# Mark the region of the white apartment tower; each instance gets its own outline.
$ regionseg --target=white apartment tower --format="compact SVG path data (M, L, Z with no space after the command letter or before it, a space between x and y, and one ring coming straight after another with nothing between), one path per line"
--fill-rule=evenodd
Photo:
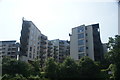
M84 56L88 56L92 59L96 61L102 60L103 56L102 44L100 39L100 35L99 24L92 24L94 25L89 25L87 26L83 25L73 28L72 29L72 34L70 36L70 55L73 59L78 60L82 57Z
M8 41L0 41L0 57L2 57L9 56L9 57L17 59L19 54L19 43L16 42L16 40L10 40Z

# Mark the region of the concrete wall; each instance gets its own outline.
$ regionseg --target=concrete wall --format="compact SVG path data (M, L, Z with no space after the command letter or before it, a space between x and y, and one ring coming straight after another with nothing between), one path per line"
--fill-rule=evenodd
M86 38L87 42L86 43L86 47L88 47L88 50L87 48L86 52L90 58L94 60L94 49L93 45L94 47L93 40L93 33L92 26L87 26L86 34L87 34Z
M78 29L77 28L73 28L72 31L72 35L70 37L70 55L74 60L78 60L78 31L77 33Z

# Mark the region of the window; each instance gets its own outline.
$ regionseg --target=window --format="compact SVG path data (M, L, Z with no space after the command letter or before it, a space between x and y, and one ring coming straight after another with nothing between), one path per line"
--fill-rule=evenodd
M29 58L33 57L32 56L31 52L30 54L29 52Z
M10 55L10 52L6 53L9 55Z
M84 33L80 33L82 34L78 34L78 39L83 38L84 38Z
M87 55L88 57L88 54Z
M79 28L78 26L78 32L84 32L84 27L80 26Z
M32 51L32 47L30 47L30 51Z
M2 54L5 54L5 52L2 52Z
M88 42L88 40L85 41Z
M39 56L37 56L37 59L39 59Z
M78 40L78 45L84 45L84 40L82 39L83 40Z
M79 47L78 51L80 52L84 52L84 46L80 47Z
M9 48L8 47L8 51L11 51L13 49Z
M82 58L84 55L84 53L80 54L78 54L78 59Z
M86 37L88 35L86 32Z
M37 50L39 50L39 46L38 45Z
M34 54L35 52L35 48L33 52Z
M88 47L85 48L88 49Z

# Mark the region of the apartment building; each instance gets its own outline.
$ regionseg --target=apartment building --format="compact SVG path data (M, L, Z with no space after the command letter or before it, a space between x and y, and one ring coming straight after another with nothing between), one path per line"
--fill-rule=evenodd
M70 48L69 41L56 39L55 40L51 40L52 45L53 43L52 50L53 50L51 54L52 54L52 55L55 60L55 61L59 62L63 62L64 59L68 56L69 56L70 52Z
M70 55L73 59L78 60L82 57L84 56L88 56L92 59L96 61L99 61L103 59L103 48L100 37L100 33L99 24L91 24L93 25L89 25L87 26L83 25L73 28L72 29L72 34L70 36Z
M21 33L20 42L21 46L20 47L20 59L27 62L28 61L34 61L36 59L41 59L42 61L43 62L44 62L47 56L47 45L48 43L47 36L46 36L43 34L41 32L35 25L32 21L23 20Z
M19 54L19 43L16 42L16 40L11 40L9 41L0 41L0 57L2 57L9 56L9 57L17 59Z

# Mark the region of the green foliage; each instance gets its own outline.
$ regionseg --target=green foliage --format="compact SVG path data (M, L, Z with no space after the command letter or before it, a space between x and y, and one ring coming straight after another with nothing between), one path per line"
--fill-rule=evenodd
M34 60L36 61L31 62L31 64L33 67L32 71L32 75L36 76L39 75L40 77L40 61L38 60Z
M119 79L120 73L120 36L118 35L116 35L115 38L110 37L109 39L108 46L108 47L110 51L106 54L105 59L111 64L114 64L114 66L112 65L113 69L112 67L112 71L114 75L114 79L117 80ZM113 77L113 76L112 75L112 77Z
M120 42L120 36L118 35L116 35L115 38L110 37L109 40L108 44L108 48L111 50L116 49L120 49L120 44L119 46Z
M2 78L2 80L28 80L20 74L16 74L15 76L10 76L12 75L5 74Z
M18 61L14 59L4 58L3 61L2 69L3 75L6 74L8 74L14 76L17 74L21 74L26 77L30 75L31 74L32 66L28 63L26 63L22 61Z
M106 55L106 59L112 63L119 64L120 62L119 63L120 59L120 36L116 35L115 38L111 38L113 37L109 38L108 46L110 50Z
M55 62L53 58L49 58L46 63L45 72L47 77L53 80L53 79L57 78L58 67L56 62Z
M109 80L110 76L108 73L108 69L102 69L100 72L99 77L100 79L105 80Z
M15 80L28 80L20 74L16 74L16 76L11 79Z
M96 65L93 60L86 56L84 57L82 57L79 62L78 67L80 79L81 78L85 79L83 78L87 79L85 78L90 79L98 78L98 76L100 73L100 71L99 66Z
M34 76L30 75L27 79L28 80L40 80L42 79L38 76Z
M13 77L7 74L5 74L2 76L2 80L9 80Z
M62 64L61 63L60 70L60 76L59 74L60 78L65 79L72 79L77 78L77 65L74 60L69 57L68 56Z
M85 56L86 57L81 58L78 64L72 59L69 57L65 59L63 63L57 64L54 60L53 58L48 59L48 61L46 63L45 71L46 75L49 79L53 80L57 79L55 80L71 80L75 79L82 80L97 79L102 78L100 79L104 78L100 76L102 76L100 72L100 68L99 68L98 64L97 64L92 60L89 58ZM103 71L102 75L104 73Z
M40 76L42 79L45 78L46 75L45 72L41 72L40 74L42 74Z

